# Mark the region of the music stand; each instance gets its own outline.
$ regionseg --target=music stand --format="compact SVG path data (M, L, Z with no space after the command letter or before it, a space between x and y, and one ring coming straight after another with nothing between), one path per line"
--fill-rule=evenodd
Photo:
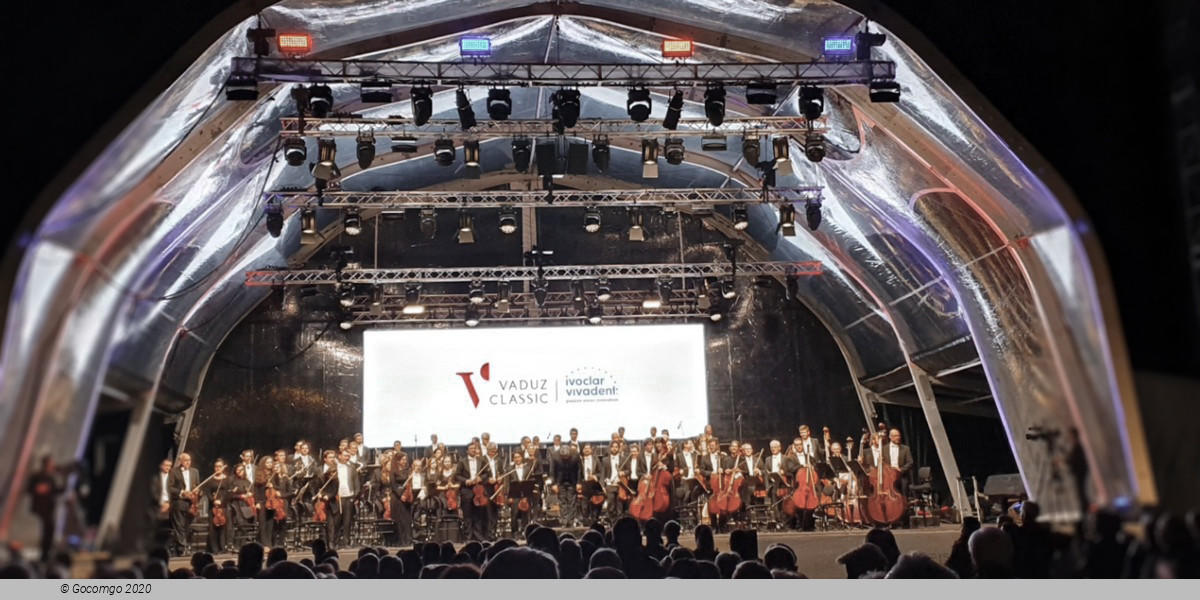
M861 480L865 479L868 476L864 468L858 460L852 460L847 463L852 473Z
M851 471L851 469L844 457L839 456L831 457L830 468L838 475Z

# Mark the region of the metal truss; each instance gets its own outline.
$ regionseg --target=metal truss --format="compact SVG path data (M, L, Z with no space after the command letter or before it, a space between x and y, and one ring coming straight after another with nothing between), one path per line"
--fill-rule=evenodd
M376 118L360 118L352 116L339 116L327 118L309 118L281 117L281 137L312 136L330 137L356 136L363 132L379 135L400 136L412 136L453 135L484 139L519 137L558 136L551 119L530 119L498 121L483 119L474 128L463 131L459 120L435 119L417 127L410 118L400 117ZM638 122L627 119L579 119L575 127L566 130L566 136L583 137L602 135L610 137L688 137L722 135L747 136L765 136L828 131L824 117L812 122L797 116L766 116L762 117L729 117L720 126L713 126L704 118L681 118L677 130L666 129L657 121Z
M232 59L232 78L274 82L345 82L385 81L394 84L480 85L623 86L667 86L721 82L727 85L766 83L826 86L868 84L873 81L895 80L895 64L891 61L832 61L818 60L802 63L668 63L616 64L612 63L566 64L496 63L484 62L426 62L294 59L241 57Z
M585 265L557 266L492 266L457 268L420 268L321 270L263 270L246 272L246 286L313 285L333 285L341 283L372 285L395 283L444 283L505 280L510 281L534 281L540 277L546 281L583 280L602 278L614 279L699 278L716 278L735 275L732 265L724 263L681 263L667 264ZM823 274L822 265L819 261L798 262L749 262L737 264L736 275L796 276L814 276Z
M675 290L660 308L643 308L642 301L648 292L626 291L613 291L611 300L598 302L592 293L587 293L584 302L576 303L570 292L549 292L543 306L537 307L533 293L515 292L510 295L507 305L498 304L491 295L484 304L471 305L467 294L422 295L420 302L425 308L424 314L404 315L402 298L388 297L377 307L357 307L350 311L350 320L356 324L402 323L409 324L440 323L462 323L467 315L468 307L473 307L482 321L586 321L588 307L599 306L605 319L615 319L710 318L709 308L712 304L705 305L691 291Z
M556 190L551 197L544 190L508 191L405 191L381 192L326 192L320 195L310 192L270 192L263 195L265 201L292 207L356 208L363 209L396 210L407 208L440 208L451 209L517 207L655 206L691 207L753 202L792 203L822 200L821 186L769 188L765 195L760 188L633 189L591 191L581 190Z

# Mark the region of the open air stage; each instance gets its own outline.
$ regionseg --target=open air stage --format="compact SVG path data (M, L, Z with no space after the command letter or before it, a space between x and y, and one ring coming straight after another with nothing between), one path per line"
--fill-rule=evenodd
M785 543L797 553L799 570L810 578L827 578L836 579L845 577L845 569L836 562L837 557L863 543L867 529L841 531L811 532L806 533L794 532L760 533L758 537L760 558L769 546L776 543ZM900 549L903 553L920 552L927 554L939 562L944 562L959 531L958 525L945 524L939 527L907 530L894 530ZM340 565L344 570L357 556L357 550L345 550L340 553ZM184 557L171 560L171 569L189 566L190 558ZM728 550L728 534L716 535L718 550ZM691 536L681 536L681 542L688 547L695 546ZM236 560L236 555L219 555L216 561ZM297 561L305 555L291 552L289 558ZM584 530L568 530L578 538Z

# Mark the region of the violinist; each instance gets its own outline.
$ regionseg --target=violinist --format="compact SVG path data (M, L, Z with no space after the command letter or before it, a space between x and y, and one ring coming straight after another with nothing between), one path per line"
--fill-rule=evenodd
M741 448L741 452L736 463L744 482L740 489L743 507L748 509L752 502L756 502L754 492L764 485L763 464L760 458L754 455L752 445L748 443L744 443Z
M320 503L324 503L325 523L325 535L328 546L332 548L337 536L337 520L335 516L338 506L337 497L340 483L338 479L338 455L336 451L326 449L322 456L323 462L321 474L314 483L315 488L313 493L314 513L320 513L316 507Z
M579 501L580 511L580 516L585 524L590 524L598 521L602 506L594 504L591 499L594 495L603 494L600 482L604 480L604 465L594 454L594 450L592 444L584 444L579 464L578 483L576 487L577 493L583 498Z
M668 437L660 436L654 440L653 447L654 457L654 461L660 463L669 472L673 474L675 467L675 458L670 449Z
M513 503L511 515L511 523L510 536L514 539L518 539L517 536L531 520L535 519L537 510L540 503L531 498L525 501L529 506L529 510L520 510L519 506L520 500L509 498ZM516 452L513 457L513 463L510 468L512 481L517 482L537 481L539 475L536 470L536 464L526 458L522 452Z
M486 479L485 492L489 499L495 496L498 488L502 483L501 478L505 471L504 458L500 456L497 444L489 441L486 446L486 469L488 474ZM494 502L490 502L480 509L485 513L486 523L484 531L488 539L492 539L495 533L499 515L498 508ZM481 435L490 440L490 436L487 432Z
M332 547L339 548L350 546L355 511L354 500L360 487L358 471L355 465L351 463L352 453L349 447L338 452L335 470L337 482L330 485L330 487L336 486L336 497L335 512L338 516L338 520L336 544L331 544Z
M225 552L226 545L229 515L226 511L226 496L230 486L230 479L225 472L227 463L222 459L217 459L214 464L213 476L201 488L200 493L208 498L210 515L208 525L207 551L213 555Z
M272 547L281 547L285 545L286 533L290 524L290 511L291 501L295 495L295 489L293 475L288 473L288 466L285 460L286 454L283 450L276 451L275 470L275 475L272 481L276 495L281 502L282 510L277 507L274 516L275 524L273 528Z
M625 469L624 459L621 453L621 439L615 436L609 447L609 452L602 462L602 472L604 476L605 490L607 498L607 504L610 521L615 523L623 509L620 499L622 495L629 497L630 491L621 487L624 483L621 480L622 473Z
M245 475L248 480L252 482L257 480L257 469L255 465L255 455L254 451L250 449L246 449L241 453L242 465L245 471Z
M254 482L255 508L258 525L259 543L265 548L270 548L274 536L275 516L275 511L268 507L267 501L268 497L267 491L270 490L272 497L276 492L275 484L277 477L273 457L265 455L258 461Z
M175 545L182 555L189 547L190 529L194 516L191 511L193 503L198 502L195 488L201 483L198 470L192 467L190 453L180 453L178 460L178 468L174 469L168 479L169 496L173 500L170 512Z
M474 486L482 484L491 476L487 466L487 461L479 456L479 445L472 443L467 447L467 457L460 461L455 479L459 486L460 504L467 527L469 540L484 541L487 535L488 516L486 507L476 507L473 502Z
M253 484L246 476L246 463L239 463L235 466L232 480L228 482L228 492L225 498L228 507L227 516L235 526L245 526L253 523L255 515L253 504Z
M676 472L678 481L677 492L678 504L689 504L695 501L703 489L698 479L700 475L700 456L695 450L694 441L685 438L682 449L676 455L675 460Z
M297 457L293 462L293 476L298 471L301 473L294 478L299 481L306 481L316 476L316 462L311 454L310 444L304 440L299 441L299 449Z

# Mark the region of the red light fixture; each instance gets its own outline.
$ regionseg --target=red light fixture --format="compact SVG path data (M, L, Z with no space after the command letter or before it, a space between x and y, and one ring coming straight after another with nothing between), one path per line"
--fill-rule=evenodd
M286 56L299 56L307 54L312 51L312 35L304 33L280 33L277 38L277 43L280 53Z
M662 54L663 58L672 58L676 59L691 58L694 53L694 43L690 40L672 40L666 39L662 41Z

